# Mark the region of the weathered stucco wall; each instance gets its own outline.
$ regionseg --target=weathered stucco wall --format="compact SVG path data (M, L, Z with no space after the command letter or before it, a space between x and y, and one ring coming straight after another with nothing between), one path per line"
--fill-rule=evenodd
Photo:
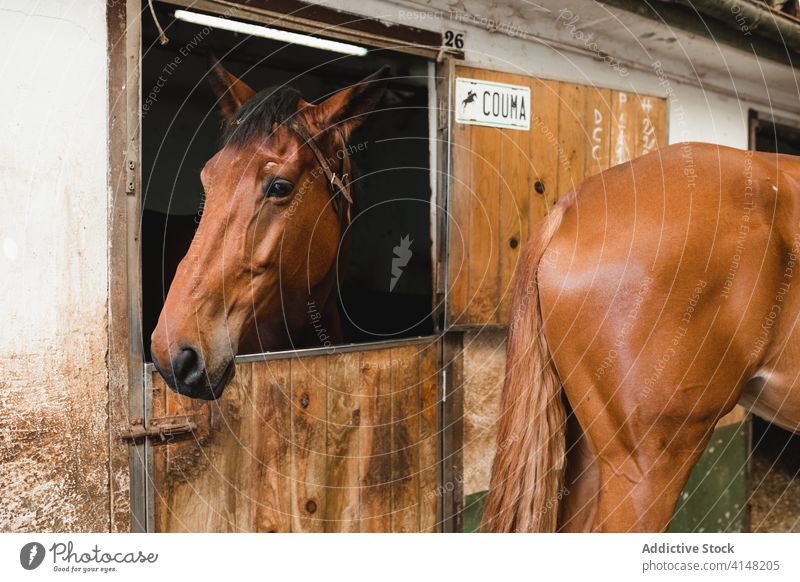
M0 8L0 37L3 89L0 93L0 109L3 113L0 134L0 323L0 531L105 530L109 528L107 393L106 351L107 347L108 244L107 129L107 65L105 3L101 0L27 2L23 0L8 0Z
M464 414L464 463L463 486L465 495L488 489L492 463L496 447L496 425L499 415L500 397L505 376L506 350L505 344L506 334L505 329L485 328L464 334L463 342Z

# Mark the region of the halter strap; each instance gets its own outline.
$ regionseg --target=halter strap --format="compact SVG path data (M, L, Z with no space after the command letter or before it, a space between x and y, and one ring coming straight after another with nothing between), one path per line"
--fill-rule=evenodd
M324 154L304 127L297 121L293 119L287 124L309 147L314 154L328 182L331 194L332 202L341 222L346 218L348 224L351 218L351 208L353 204L348 176L344 171L344 160L346 153L341 157L339 173L333 171ZM342 140L346 144L342 131L337 128ZM341 198L347 201L342 205Z

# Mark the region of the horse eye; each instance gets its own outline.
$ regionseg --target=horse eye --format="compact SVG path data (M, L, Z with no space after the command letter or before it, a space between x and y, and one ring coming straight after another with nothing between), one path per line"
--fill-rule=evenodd
M264 181L263 188L263 192L267 197L280 198L284 198L290 194L294 185L287 180L275 177L269 177Z

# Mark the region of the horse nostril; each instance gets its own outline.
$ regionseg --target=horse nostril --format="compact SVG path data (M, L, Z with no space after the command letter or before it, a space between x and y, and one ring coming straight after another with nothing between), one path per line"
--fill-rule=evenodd
M174 379L179 383L185 385L197 383L201 379L203 371L200 358L197 352L192 347L187 347L180 350L172 361Z

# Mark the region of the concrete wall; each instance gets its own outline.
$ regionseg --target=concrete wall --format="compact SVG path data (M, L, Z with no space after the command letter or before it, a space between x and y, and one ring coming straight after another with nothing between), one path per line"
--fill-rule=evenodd
M110 520L107 408L107 302L108 296L107 61L105 3L101 0L27 2L23 0L4 0L0 6L0 67L2 71L0 150L0 323L0 486L0 531L108 530Z

